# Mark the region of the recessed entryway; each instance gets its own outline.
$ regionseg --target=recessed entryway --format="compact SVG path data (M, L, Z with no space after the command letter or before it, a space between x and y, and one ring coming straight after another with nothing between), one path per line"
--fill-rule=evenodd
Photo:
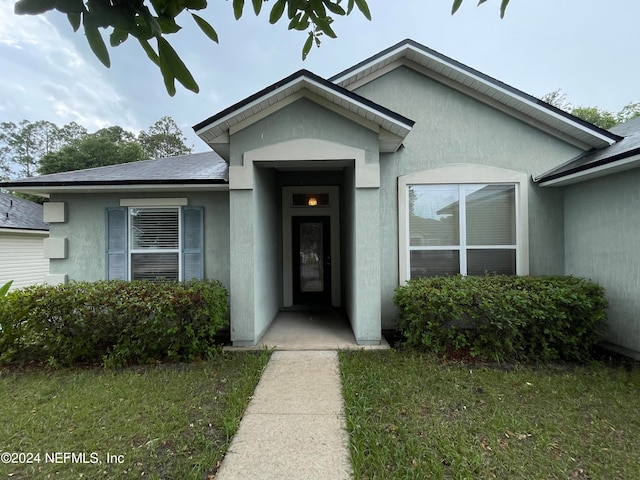
M283 266L282 270L283 300L282 307L319 306L341 307L340 283L341 279L340 264L340 223L339 186L284 186L282 190L282 228L283 248L282 252Z

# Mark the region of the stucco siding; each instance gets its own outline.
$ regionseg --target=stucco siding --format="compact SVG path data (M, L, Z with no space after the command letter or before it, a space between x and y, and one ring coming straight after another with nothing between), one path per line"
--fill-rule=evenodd
M381 155L381 243L383 250L381 255L383 328L390 328L395 320L395 309L392 302L393 291L398 283L397 177L443 166L462 163L487 165L513 170L531 175L539 173L570 159L579 153L579 149L510 116L467 95L458 92L407 67L401 67L357 89L358 93L417 122L401 148L397 153ZM561 193L550 189L539 189L532 186L529 191L529 273L534 274L562 274L564 265L563 230L563 209Z
M640 169L613 175L569 186L564 189L565 227L565 245L566 273L594 280L605 288L609 303L606 339L612 343L631 350L640 358L640 258L638 254L640 246Z
M106 278L106 231L105 212L106 208L119 207L121 198L188 198L188 205L204 207L205 278L220 280L225 286L229 287L229 192L157 193L139 194L128 192L124 193L59 194L52 196L51 201L67 202L67 222L50 224L50 238L67 238L68 250L67 259L50 259L50 274L66 274L69 280L84 281L98 281Z
M12 280L11 290L22 288L34 284L43 283L49 271L49 260L44 258L43 241L49 235L38 233L16 233L9 231L0 231L0 286Z
M266 119L259 121L236 133L232 136L230 165L236 166L242 165L244 152L279 143L293 140L309 138L329 141L344 145L362 149L366 152L366 163L378 162L378 146L377 133L358 124L307 99L303 98L275 112Z

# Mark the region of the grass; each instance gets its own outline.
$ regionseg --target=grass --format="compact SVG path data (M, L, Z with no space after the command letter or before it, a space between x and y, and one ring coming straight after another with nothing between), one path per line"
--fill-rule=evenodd
M130 478L197 479L211 478L239 424L240 418L269 357L269 352L254 353L226 353L209 361L191 364L172 364L131 368L115 371L97 369L44 371L0 371L0 452L21 452L39 455L39 461L30 464L0 463L0 477L24 479ZM75 458L63 457L64 452L77 454Z
M340 360L355 479L606 479L640 479L640 367L627 364L627 368L600 363L583 366L576 365L491 367L460 364L443 364L433 357L415 352L390 350L383 352L340 352Z

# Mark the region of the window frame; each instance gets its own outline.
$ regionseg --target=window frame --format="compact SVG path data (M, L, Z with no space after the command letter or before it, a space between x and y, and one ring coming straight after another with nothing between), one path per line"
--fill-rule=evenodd
M182 210L180 206L168 205L164 205L150 206L146 205L144 206L131 206L127 207L127 234L128 238L127 253L127 259L128 265L127 278L129 281L133 280L133 255L143 253L147 254L162 253L176 253L178 261L178 277L175 281L182 281L183 277L183 269L182 260L183 244L182 246L183 239ZM178 222L177 233L177 248L167 249L134 248L134 240L133 227L132 210L159 210L157 209L174 210L176 213Z
M515 247L516 257L516 275L525 275L529 273L528 222L528 191L529 177L525 173L501 168L475 164L457 164L423 171L398 177L398 185L399 283L404 285L411 277L410 259L412 250L458 250L460 261L460 273L465 275L467 271L466 251L474 249L466 245L466 217L463 213L466 206L461 205L460 222L465 228L460 230L459 246L420 247L416 248L410 245L409 204L409 187L423 185L447 185L458 186L460 194L462 185L515 185L515 205L516 239ZM498 248L502 246L484 245L481 249Z

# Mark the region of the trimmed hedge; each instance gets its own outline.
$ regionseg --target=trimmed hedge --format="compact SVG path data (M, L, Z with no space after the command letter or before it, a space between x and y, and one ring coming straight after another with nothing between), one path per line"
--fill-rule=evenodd
M92 283L78 282L55 286L39 285L12 292L0 300L0 363L48 361L51 365L98 364L114 367L158 361L188 361L211 355L216 349L215 336L228 322L227 292L221 283L216 281L165 282L157 283L145 281L101 281Z
M462 349L469 350L472 355L497 360L525 361L586 360L590 358L593 346L599 341L606 319L604 289L592 282L573 277L489 276L439 277L412 280L396 289L394 301L400 309L398 328L405 337L407 346L427 349L436 353Z

